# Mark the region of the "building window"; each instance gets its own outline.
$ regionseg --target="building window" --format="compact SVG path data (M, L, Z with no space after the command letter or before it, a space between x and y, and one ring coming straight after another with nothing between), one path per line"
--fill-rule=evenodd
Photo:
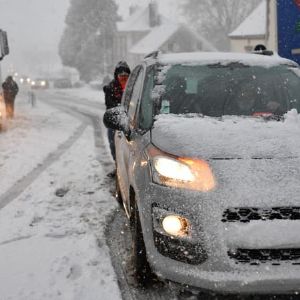
M246 45L244 48L245 51L248 52L252 52L253 50L253 46L249 45Z

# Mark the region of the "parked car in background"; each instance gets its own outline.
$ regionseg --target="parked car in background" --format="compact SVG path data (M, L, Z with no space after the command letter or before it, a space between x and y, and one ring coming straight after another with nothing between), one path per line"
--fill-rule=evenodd
M72 83L70 79L68 78L58 78L53 81L53 87L56 88L72 88Z
M19 83L23 85L30 85L31 83L31 78L29 76L25 75L21 75L20 77L19 75L18 82Z
M49 87L49 81L46 79L41 78L37 78L37 79L31 81L31 88L34 89L48 89Z
M6 114L6 110L4 101L3 96L0 92L0 130L1 132L4 128L5 130Z
M164 280L190 288L230 294L300 293L300 269L300 116L300 70L296 63L279 57L253 54L196 53L151 55L132 71L120 106L109 110L103 115L106 126L115 129L117 197L122 204L129 219L132 233L132 256L137 280L145 284L151 271Z

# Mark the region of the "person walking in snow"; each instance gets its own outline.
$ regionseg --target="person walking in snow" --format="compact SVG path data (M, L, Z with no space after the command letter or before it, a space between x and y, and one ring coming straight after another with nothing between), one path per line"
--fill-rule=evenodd
M12 119L14 116L14 106L15 98L18 93L19 89L17 83L14 81L12 76L8 76L2 85L3 93L6 109L6 117Z
M125 89L129 76L131 72L128 64L124 61L120 61L115 68L114 74L114 78L109 84L104 86L103 89L105 96L105 100L106 110L120 105L123 93ZM114 136L115 130L108 128L108 138L112 157L115 161L115 151ZM114 176L114 172L110 175Z

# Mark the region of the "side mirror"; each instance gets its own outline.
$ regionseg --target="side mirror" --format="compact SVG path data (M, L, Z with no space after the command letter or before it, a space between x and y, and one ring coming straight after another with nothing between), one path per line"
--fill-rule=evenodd
M116 130L122 131L125 133L129 132L128 131L128 119L126 114L123 108L119 106L107 110L104 115L103 118L103 122L106 127L109 128Z

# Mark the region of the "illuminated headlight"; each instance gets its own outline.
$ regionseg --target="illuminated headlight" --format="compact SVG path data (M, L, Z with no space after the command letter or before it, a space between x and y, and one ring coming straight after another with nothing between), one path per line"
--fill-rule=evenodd
M20 83L23 84L24 83L24 79L22 78L20 78Z
M31 79L29 78L26 79L27 83L30 83Z
M40 85L41 83L41 86L45 86L46 84L46 82L45 81L41 81Z
M31 84L33 86L36 84L35 81L32 81Z
M165 232L170 235L174 236L178 236L180 237L188 235L189 229L189 224L188 220L180 216L176 215L167 215L162 221L162 226Z
M156 171L161 175L165 177L171 178L175 180L188 181L192 181L196 180L190 169L188 166L176 160L165 157L155 157L153 160Z
M153 174L152 178L155 183L167 186L186 189L195 190L206 192L213 190L215 188L216 184L212 171L208 163L203 160L169 156L162 153L157 154L158 150L154 150L155 153L152 154L150 149L150 157L152 157L152 168Z

